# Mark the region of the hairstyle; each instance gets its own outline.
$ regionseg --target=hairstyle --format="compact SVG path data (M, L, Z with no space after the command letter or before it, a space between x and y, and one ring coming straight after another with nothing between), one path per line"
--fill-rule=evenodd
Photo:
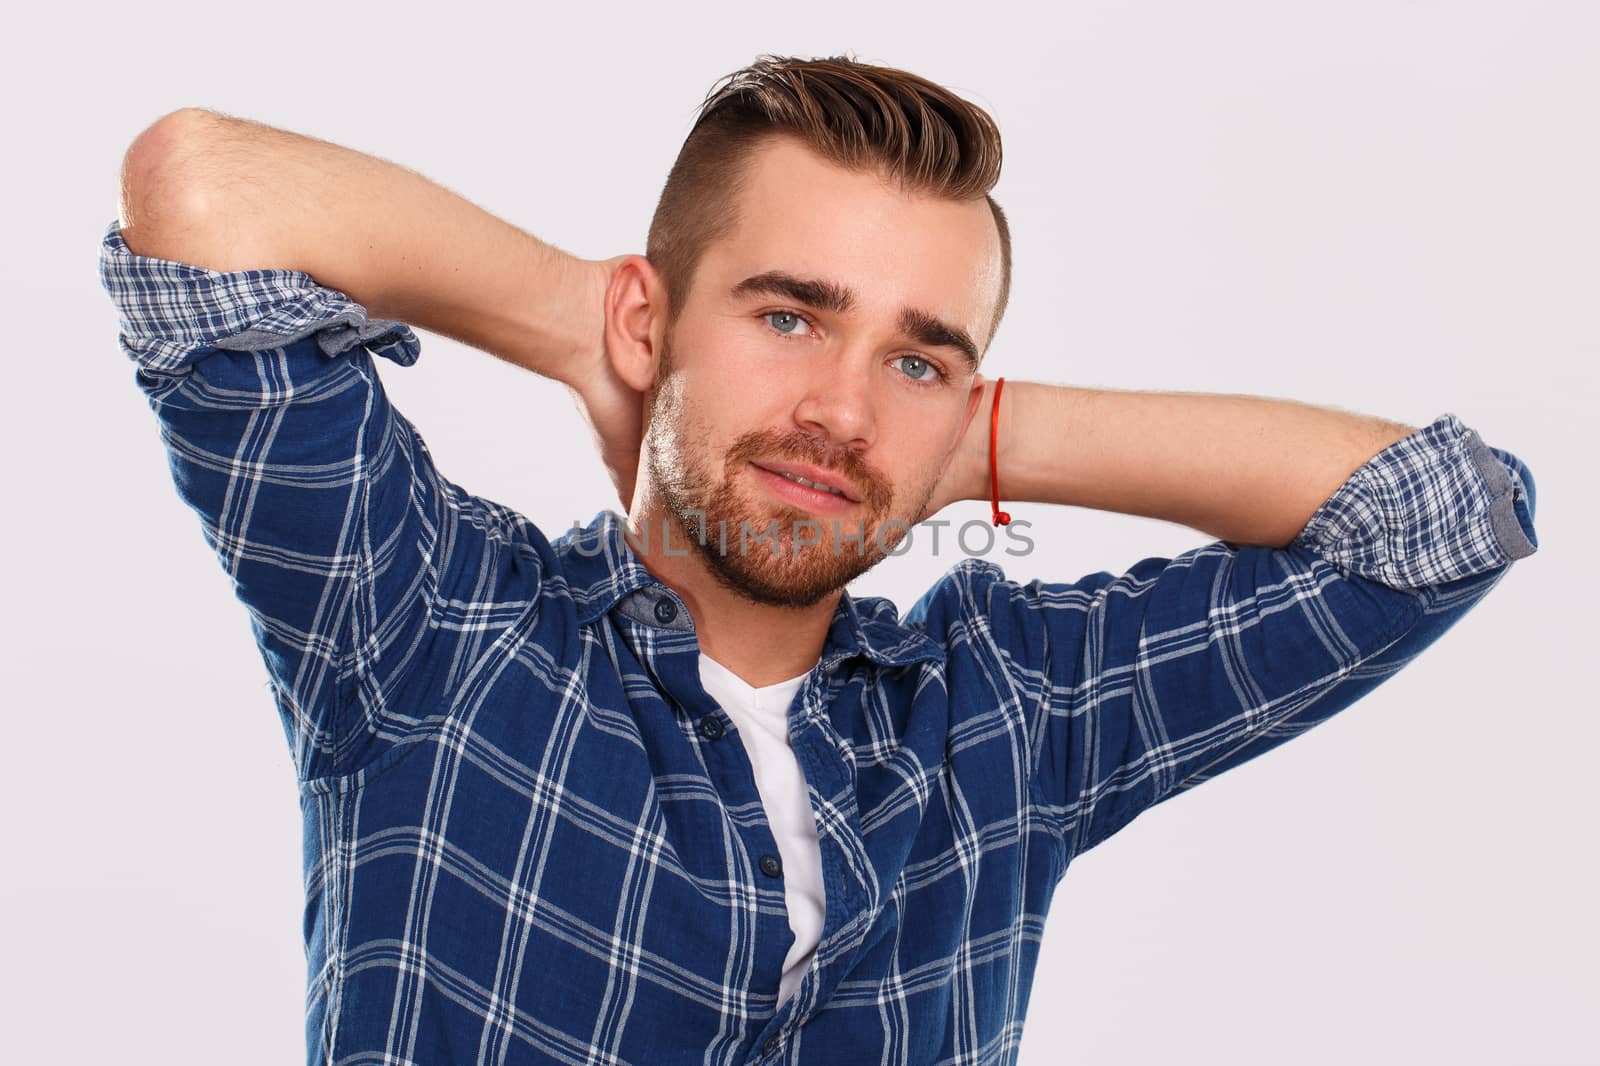
M737 204L748 183L748 163L753 149L770 137L790 134L831 163L853 170L880 173L906 191L954 200L987 199L998 231L1002 262L1000 291L984 347L997 329L1008 300L1011 276L1011 242L1006 216L990 193L1000 177L1002 156L999 128L986 111L920 76L901 70L861 63L848 56L809 59L761 55L752 65L720 79L710 90L668 176L650 226L645 255L661 277L667 292L669 326L676 320L689 291L698 264L710 243L731 236L738 222Z

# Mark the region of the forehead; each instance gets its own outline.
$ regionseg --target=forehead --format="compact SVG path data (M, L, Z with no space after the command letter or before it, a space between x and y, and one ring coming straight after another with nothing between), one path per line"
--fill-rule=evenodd
M749 162L746 185L739 201L738 223L731 237L707 247L703 265L719 296L740 279L771 270L831 281L855 291L858 297L855 313L870 316L893 315L909 305L962 325L982 344L999 293L1001 269L999 240L992 214L984 198L961 202L902 192L875 174L849 171L832 164L793 138L775 137L758 146Z

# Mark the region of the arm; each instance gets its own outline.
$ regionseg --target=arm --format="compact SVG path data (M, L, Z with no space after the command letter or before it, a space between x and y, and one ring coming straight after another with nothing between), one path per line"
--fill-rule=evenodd
M1283 743L1354 703L1436 641L1502 579L1512 562L1536 552L1534 480L1527 466L1448 414L1382 448L1336 487L1286 545L1270 523L1291 521L1299 504L1281 510L1261 532L1246 509L1219 519L1238 544L1218 540L1171 559L1145 558L1121 575L1101 571L1068 583L1008 581L997 566L973 559L958 566L907 614L950 639L983 642L991 665L978 680L1027 741L1029 787L1035 810L1061 841L1062 868L1149 808ZM1134 499L1156 518L1192 515L1207 506L1198 491L1161 469L1136 473L1114 444L1102 444L1078 457L1075 492L1041 493L1052 501ZM1242 446L1252 430L1238 425L1222 452L1254 468L1242 474L1213 459L1186 468L1223 486L1256 484L1282 460ZM1119 488L1108 477L1117 469L1151 478L1156 488ZM1080 426L1079 433L1112 442L1142 434L1126 424L1122 435ZM1127 454L1161 454L1166 444L1128 441ZM1336 438L1310 436L1328 463Z
M120 220L123 238L132 252L226 272L276 268L303 272L363 305L372 317L403 321L460 341L554 380L570 384L602 348L601 306L609 274L605 262L582 260L542 242L411 170L332 143L192 107L166 115L138 137L124 159Z
M112 221L100 243L100 279L120 313L120 344L155 415L177 493L192 510L250 617L300 781L341 774L380 756L413 726L390 710L416 711L422 701L400 698L406 677L449 644L433 640L451 592L452 574L496 547L487 533L495 512L440 477L415 430L391 407L374 368L374 354L407 366L421 354L416 337L401 323L370 319L362 306L300 272L285 270L222 272L133 253Z
M124 159L119 217L123 237L131 253L226 272L266 269L293 270L351 298L375 318L407 322L474 347L566 385L591 429L593 440L626 509L632 497L643 427L642 396L619 379L604 348L604 297L617 266L629 256L584 261L545 243L409 169L332 143L198 108L186 108L164 116L138 137Z
M1295 402L1249 396L1078 388L1007 380L1000 397L998 467L1002 506L1007 500L1065 504L1150 517L1185 525L1231 543L1283 547L1305 525L1312 513L1364 462L1417 427ZM953 461L944 500L990 499L989 439L994 383L986 380L982 400Z
M208 128L192 135L177 128L193 117L158 123L130 151L124 167L124 216L141 235L136 249L113 221L100 244L100 279L120 313L120 343L158 420L178 494L194 511L250 617L301 781L349 774L438 726L462 697L450 684L483 641L534 618L550 556L548 541L523 518L442 478L416 429L390 404L376 370L376 355L406 366L419 358L420 344L408 325L371 316L364 305L283 261L330 270L368 297L393 300L381 261L346 269L276 248L251 252L275 228L242 205L252 197L280 206L292 200L294 148L277 164L236 145L232 155ZM360 162L334 163L327 184L359 201ZM332 249L361 240L334 212L314 212ZM249 162L252 171L201 178L192 164L196 157ZM405 212L427 197L414 187L391 224L419 236L429 223ZM416 257L418 246L403 234L371 242L393 256ZM435 258L431 269L441 278L451 268ZM298 238L317 235L311 222Z

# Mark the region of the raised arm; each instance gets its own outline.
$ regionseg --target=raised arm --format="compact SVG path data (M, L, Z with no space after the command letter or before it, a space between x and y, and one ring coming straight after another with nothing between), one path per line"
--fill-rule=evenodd
M998 468L1002 501L1058 503L1150 517L1185 525L1232 544L1285 547L1311 516L1359 466L1418 427L1293 401L1241 395L1096 389L1007 380L1000 394ZM978 410L951 466L939 503L990 497L989 434L995 383L988 381Z
M565 375L559 352L582 353L581 343L543 344L562 332L513 307L478 333L476 315L495 316L496 297L475 290L522 266L529 289L517 307L549 308L552 321L586 298L555 269L542 282L537 241L520 243L487 215L406 172L331 145L200 112L178 112L147 129L124 159L122 218L108 226L100 245L100 279L119 312L120 343L158 420L178 494L194 511L251 619L301 780L349 774L422 735L455 710L460 692L448 682L490 629L514 626L537 610L552 555L544 535L524 517L451 483L437 470L419 433L390 403L376 368L378 356L404 366L420 357L421 343L404 321L376 316L361 300L459 335L488 347L501 330L534 368ZM481 238L492 250L477 256L471 243Z
M1072 581L1012 582L994 564L970 559L955 568L906 615L951 640L975 641L989 647L973 685L988 688L1027 750L1030 786L1038 814L1059 833L1064 865L1149 809L1286 741L1351 705L1434 643L1501 580L1513 562L1536 552L1534 481L1526 464L1447 413L1418 429L1301 405L1248 397L1080 390L1023 384L1014 398L1010 381L1001 395L1001 498L1073 504L1161 518L1206 530L1220 538L1175 557L1141 559L1120 576L1104 570ZM952 468L956 499L987 496L987 439Z
M618 378L604 349L604 298L612 277L627 255L598 260L582 259L553 247L406 167L329 142L201 108L184 108L158 119L135 140L123 160L119 217L123 239L132 253L227 272L262 269L298 270L361 304L373 318L401 321L459 341L566 385L592 430L593 440L625 507L631 499L642 433L642 397Z
M554 248L407 168L322 140L198 108L186 108L164 116L141 134L126 154L122 176L120 219L124 240L135 253L223 271L297 269L350 296L376 318L399 320L460 341L568 385L596 358L603 341L602 301L612 261L584 260Z

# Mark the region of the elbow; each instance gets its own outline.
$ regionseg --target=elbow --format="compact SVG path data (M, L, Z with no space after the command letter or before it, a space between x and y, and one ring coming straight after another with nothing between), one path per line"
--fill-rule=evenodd
M226 118L219 113L196 107L178 109L160 117L136 137L123 156L120 172L118 218L125 242L137 254L187 262L178 238L192 230L207 206L202 178L208 155L204 145Z

